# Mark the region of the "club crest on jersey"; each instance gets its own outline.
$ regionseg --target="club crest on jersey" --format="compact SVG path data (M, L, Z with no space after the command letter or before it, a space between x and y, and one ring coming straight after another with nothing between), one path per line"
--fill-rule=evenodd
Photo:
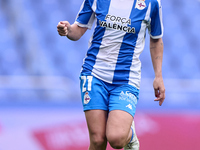
M140 9L138 10L142 10L147 7L146 6L145 0L137 0L135 8Z
M86 92L84 96L84 104L88 104L91 99L88 92Z

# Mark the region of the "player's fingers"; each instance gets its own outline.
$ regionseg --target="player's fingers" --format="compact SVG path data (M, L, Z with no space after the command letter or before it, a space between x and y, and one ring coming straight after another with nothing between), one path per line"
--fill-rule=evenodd
M159 91L159 96L155 99L153 100L155 101L159 101L159 105L161 106L164 101L165 97L165 91L163 90L161 91Z
M64 36L65 36L69 33L67 32L62 30L58 30L59 35Z
M160 97L164 99L165 99L165 90L161 90L163 91L160 91Z
M160 92L160 100L159 105L161 106L164 101L165 97L165 91L164 90Z
M58 26L65 26L65 25L61 20L58 24Z
M58 33L62 33L65 32L61 29L57 29Z
M162 98L158 97L153 100L155 101L160 101L160 99Z
M68 28L66 27L64 27L63 30L67 31Z
M60 29L64 29L65 27L65 25L61 24L56 26L58 27L56 28Z
M155 97L159 97L159 90L158 89L154 89Z
M60 36L67 36L67 33L59 33Z
M68 31L67 27L63 27L65 28L57 28L57 31L63 32L67 32Z
M63 28L57 28L57 31L60 32L67 32L67 27Z
M160 96L157 98L153 100L155 101L159 101L159 105L161 106L164 101L164 98L161 98Z
M68 31L70 27L70 23L67 21L60 21L57 26L57 30L59 34L59 35L63 36L67 36L68 35Z
M60 21L59 24L64 24L65 26L71 24L67 21Z
M59 27L70 27L70 23L67 21L60 21L58 24Z
M155 90L155 95L156 99L155 97L154 101L160 101L160 100L162 97L159 91L160 90Z
M66 31L67 27L71 26L70 25L68 21L60 21L57 26L57 28L61 29L65 29Z
M60 21L59 24L66 24L64 23L68 21Z
M155 97L154 101L160 101L159 90L155 89L154 88L154 92L156 99Z
M164 100L163 97L161 100L160 98L159 105L161 106L163 104Z
M160 97L159 105L161 106L163 103L165 98L163 96L161 99Z
M59 33L60 36L67 36L67 34Z

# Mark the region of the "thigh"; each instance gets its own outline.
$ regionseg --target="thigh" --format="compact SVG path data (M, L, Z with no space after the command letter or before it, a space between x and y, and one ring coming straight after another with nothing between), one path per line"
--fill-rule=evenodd
M89 111L85 111L85 113L88 129L89 130L90 140L98 141L105 140L106 138L106 125L108 114L108 112L103 110L87 110Z
M121 142L124 143L126 142L128 137L129 137L131 126L133 119L132 115L124 111L120 110L112 110L114 111L110 111L108 117L106 129L106 135L109 141L110 140L116 140Z

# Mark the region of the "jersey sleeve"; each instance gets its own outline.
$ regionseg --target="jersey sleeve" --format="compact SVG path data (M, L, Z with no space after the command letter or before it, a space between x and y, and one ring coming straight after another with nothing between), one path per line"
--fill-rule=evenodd
M150 26L148 28L150 36L154 39L157 39L162 37L163 35L163 29L162 14L162 8L160 0L155 0L155 1L152 6L153 10L152 8L151 19Z
M91 1L89 0L84 0L84 2L83 2L79 12L76 18L76 19L75 23L79 26L81 27L85 27L89 29L91 29L94 21L95 19L95 13L92 9Z

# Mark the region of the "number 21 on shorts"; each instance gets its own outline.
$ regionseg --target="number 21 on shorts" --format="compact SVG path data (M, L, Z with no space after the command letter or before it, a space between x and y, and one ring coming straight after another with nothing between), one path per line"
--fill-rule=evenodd
M89 91L91 91L91 88L93 76L81 76L81 80L83 80L82 88L82 92ZM86 83L87 83L87 84L86 85Z

